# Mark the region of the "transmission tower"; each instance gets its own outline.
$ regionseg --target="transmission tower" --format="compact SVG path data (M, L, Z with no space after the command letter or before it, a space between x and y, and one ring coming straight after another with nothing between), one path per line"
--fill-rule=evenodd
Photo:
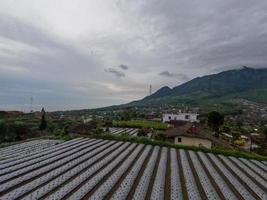
M152 95L152 85L150 85L149 88L149 94Z
M33 110L33 97L31 95L30 100L30 111L32 114Z

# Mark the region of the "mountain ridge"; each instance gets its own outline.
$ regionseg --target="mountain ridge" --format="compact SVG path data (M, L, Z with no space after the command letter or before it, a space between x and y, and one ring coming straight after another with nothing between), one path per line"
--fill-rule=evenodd
M163 87L151 95L144 98L143 100L148 100L170 96L170 97L187 95L199 93L205 94L211 97L219 97L227 95L234 93L238 93L251 90L258 89L267 89L267 68L261 68L259 69L246 67L244 66L243 68L224 71L216 74L208 75L202 77L198 77L180 85L173 87L172 89L166 86Z
M94 109L100 111L128 109L131 108L144 108L142 109L152 108L156 110L163 110L176 107L186 107L199 109L204 112L215 110L226 113L237 113L241 112L240 103L241 101L246 100L256 103L262 103L267 104L267 68L252 68L244 66L242 68L229 70L218 73L195 78L189 81L172 88L165 86L161 88L149 96L147 96L142 99L119 105L115 105L102 108Z

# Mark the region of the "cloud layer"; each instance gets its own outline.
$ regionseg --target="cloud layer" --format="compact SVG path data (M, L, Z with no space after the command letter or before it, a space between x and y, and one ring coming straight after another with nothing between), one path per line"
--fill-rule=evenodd
M267 1L256 1L231 0L227 1L213 0L194 1L178 0L163 1L159 0L146 0L129 1L119 0L97 1L67 0L63 2L51 0L23 0L19 1L11 0L2 0L0 10L0 109L17 109L28 111L31 95L34 99L34 108L39 109L43 106L50 110L98 107L122 103L141 98L148 94L150 83L156 89L166 85L175 86L192 78L244 65L254 67L267 67Z
M107 73L110 73L120 78L121 77L125 77L125 73L116 69L112 68L109 68L105 70Z
M117 67L121 68L123 70L128 70L129 67L126 65L122 64Z
M175 78L181 81L185 81L189 79L189 78L188 76L184 74L172 73L166 70L159 73L160 76L164 76L168 78Z

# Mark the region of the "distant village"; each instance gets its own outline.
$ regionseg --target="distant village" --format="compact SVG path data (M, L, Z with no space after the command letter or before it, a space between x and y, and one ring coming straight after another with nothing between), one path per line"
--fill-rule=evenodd
M22 113L18 112L0 113L0 117L17 121L18 119L25 124L30 124L35 127L29 127L30 134L24 134L20 137L24 139L28 137L38 137L47 134L54 133L57 135L62 135L66 134L73 135L87 135L93 133L135 136L147 137L153 140L160 140L179 145L202 147L210 149L216 147L228 149L243 149L247 151L263 152L262 149L266 149L266 138L261 128L265 126L264 122L260 122L253 123L254 115L263 119L266 117L266 108L259 105L253 104L247 101L242 101L250 111L246 110L246 115L234 116L225 116L215 112L214 118L219 117L223 117L216 127L212 125L219 122L212 122L208 113L203 115L198 112L198 109L191 109L159 108L158 110L150 109L149 110L134 108L121 110L94 112L89 112L85 110L70 112L49 112L45 113L47 124L45 130L39 131L38 124L44 113L42 112ZM253 119L247 122L246 118Z
M215 137L213 133L203 121L203 117L196 112L177 110L179 111L173 112L167 112L160 115L153 113L147 114L142 118L138 117L130 119L132 120L147 120L151 121L160 122L167 124L167 129L163 132L166 137L166 141L176 144L192 146L202 146L208 148L212 148L213 146L217 146L231 149L236 148L247 149L245 150L251 151L259 149L264 146L263 141L264 135L261 134L257 128L245 131L241 130L236 137L236 133L232 133L232 130L226 126L227 122L226 120L225 124L221 128L219 137ZM117 134L131 131L130 127L115 127L118 128L111 133ZM89 116L82 116L81 118L84 124L89 124L93 120L93 116L91 115ZM112 122L106 125L111 125L108 129L112 129ZM103 119L106 117L101 116L97 116L98 118ZM228 122L231 118L224 117ZM233 132L237 132L234 129Z

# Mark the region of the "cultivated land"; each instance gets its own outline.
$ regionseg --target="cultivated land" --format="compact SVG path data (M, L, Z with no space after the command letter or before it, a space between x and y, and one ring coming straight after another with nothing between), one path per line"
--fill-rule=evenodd
M0 161L0 199L89 199L193 199L267 199L267 163L264 161L247 160L242 158L226 157L222 155L207 154L200 152L196 152L149 145L115 141L84 138L71 140L27 155L16 155L11 158ZM8 148L11 152L13 148Z
M144 120L133 120L131 121L113 121L113 125L116 126L120 127L124 127L141 128L151 128L161 130L165 130L167 128L167 124L161 122L157 122Z
M139 129L133 128L109 128L109 132L112 134L117 135L122 134L126 134L130 136L137 136L138 132Z
M62 142L63 141L57 140L35 140L27 142L26 142L10 146L5 148L1 148L0 151L0 158L4 159L14 157L21 155L25 155L45 149L53 146Z

